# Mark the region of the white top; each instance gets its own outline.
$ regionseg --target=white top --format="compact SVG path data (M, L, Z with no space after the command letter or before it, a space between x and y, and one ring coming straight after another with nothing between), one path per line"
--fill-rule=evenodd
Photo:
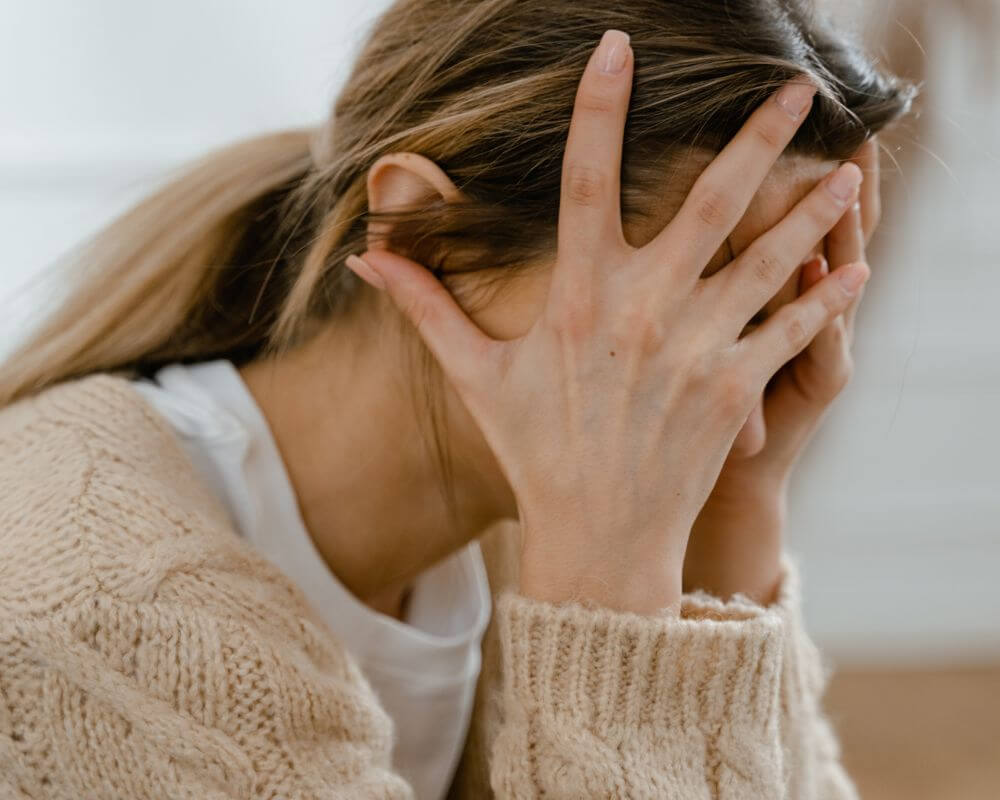
M359 663L396 727L393 768L410 782L419 800L445 797L466 739L481 659L481 640L491 614L491 594L477 539L416 577L403 622L364 605L342 584L322 560L300 516L294 491L268 424L236 368L226 359L191 365L172 364L156 372L155 381L137 380L132 385L168 420L198 470L227 506L236 529L301 588L327 625Z

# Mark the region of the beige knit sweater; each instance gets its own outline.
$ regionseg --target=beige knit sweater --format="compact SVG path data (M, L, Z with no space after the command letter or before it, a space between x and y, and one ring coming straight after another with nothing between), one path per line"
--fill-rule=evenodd
M235 533L217 499L200 482L165 421L122 378L100 374L61 385L0 411L0 798L96 798L407 798L413 792L391 766L393 725L354 661L308 606L300 590ZM724 604L702 595L687 597L682 620L577 606L555 606L520 596L510 582L509 546L494 539L485 549L496 600L472 727L451 795L457 798L779 798L839 800L856 796L839 765L836 742L818 707L825 676L818 654L801 628L796 572L787 565L780 601L767 609L739 600Z

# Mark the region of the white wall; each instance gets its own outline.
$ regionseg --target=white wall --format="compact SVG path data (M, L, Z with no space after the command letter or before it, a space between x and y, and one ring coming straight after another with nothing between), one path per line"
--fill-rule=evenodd
M0 0L0 215L0 235L5 246L0 265L0 296L8 294L83 236L143 194L163 171L212 147L255 132L317 122L325 115L355 48L382 0L298 0L294 3L229 0L181 0L171 3L136 3L125 0L42 0L34 3ZM0 353L11 335L1 326ZM15 314L24 310L24 302L15 301Z
M908 147L932 151L906 172L908 219L893 232L888 257L875 268L858 320L857 373L803 463L792 500L793 548L805 562L808 620L819 641L840 660L946 662L1000 657L1000 492L997 487L1000 392L1000 265L994 242L1000 215L996 186L1000 171L1000 118L996 94L969 80L971 68L958 36L939 25L930 84L946 102L933 113L930 137ZM40 299L25 293L10 301L12 291L82 236L142 194L163 170L216 144L257 131L317 121L323 116L375 4L358 0L278 2L223 0L178 0L166 5L115 0L20 2L0 0L0 239L0 295L8 295L0 351L9 345L19 317L36 313Z
M939 15L924 46L929 54L925 131L903 144L910 157L898 181L904 188L905 213L894 215L895 228L881 231L883 260L876 264L858 319L855 378L807 455L793 498L794 545L806 561L809 618L831 652L850 660L976 661L1000 657L1000 313L1000 257L998 251L1000 152L1000 72L971 48L969 39L951 16Z

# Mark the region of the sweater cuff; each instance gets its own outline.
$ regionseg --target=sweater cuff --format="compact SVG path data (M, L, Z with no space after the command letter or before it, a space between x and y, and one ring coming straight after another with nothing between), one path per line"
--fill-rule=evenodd
M782 556L778 591L774 602L765 608L745 595L736 594L726 602L701 590L682 596L681 617L687 619L725 618L733 615L767 611L774 613L780 618L783 655L781 669L781 701L783 716L794 716L815 710L829 677L829 668L823 661L820 652L807 633L803 618L800 570L796 561L786 552Z
M831 669L824 661L820 651L806 631L802 607L799 567L787 554L782 561L783 579L780 594L777 602L782 616L785 653L782 668L782 683L781 698L783 714L788 718L803 715L813 716L820 713L821 697L830 677Z
M555 605L507 590L498 598L497 611L504 666L505 705L509 710L585 728L613 741L643 727L685 735L714 734L724 728L769 735L776 730L783 636L781 616L759 607L734 608L717 617L690 619L622 612L575 603Z

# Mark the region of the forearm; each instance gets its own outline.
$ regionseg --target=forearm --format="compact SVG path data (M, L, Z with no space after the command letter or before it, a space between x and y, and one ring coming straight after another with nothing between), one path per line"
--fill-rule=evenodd
M523 508L519 511L522 544L519 568L519 589L521 595L556 605L575 602L588 606L645 615L678 616L682 593L683 547L690 537L691 519L656 519L654 523L641 520L641 515L628 514L628 508L616 509L610 500L603 504L592 502L584 515L567 502L555 511L547 510L537 514ZM557 508L553 503L545 509Z

